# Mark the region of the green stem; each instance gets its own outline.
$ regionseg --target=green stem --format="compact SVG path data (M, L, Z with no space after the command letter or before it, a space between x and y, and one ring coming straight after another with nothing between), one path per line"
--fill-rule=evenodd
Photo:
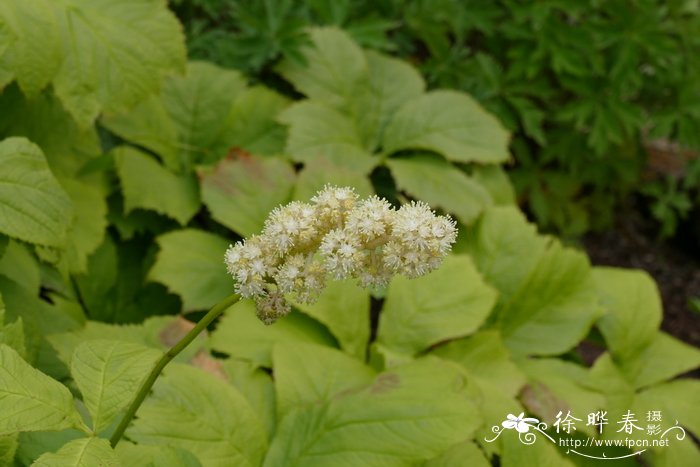
M239 300L239 296L234 294L225 298L218 303L178 342L163 355L156 363L153 369L141 386L123 418L110 439L111 446L115 447L123 436L124 432L151 389L161 372L168 363L183 350L212 322L224 311Z

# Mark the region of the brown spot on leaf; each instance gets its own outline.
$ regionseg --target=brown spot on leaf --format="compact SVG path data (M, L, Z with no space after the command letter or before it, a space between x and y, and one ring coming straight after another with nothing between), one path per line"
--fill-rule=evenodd
M221 361L213 358L204 350L200 350L190 361L192 365L203 370L204 371L211 374L220 379L228 382L229 380L223 368Z
M160 342L161 342L167 347L171 347L181 340L195 325L195 324L181 316L178 317L162 329L159 335Z
M400 387L401 380L398 374L392 373L385 373L378 376L373 384L370 388L370 394L382 394L391 391Z
M567 402L559 398L551 391L547 385L539 382L534 382L525 385L521 391L520 395L520 399L524 407L530 412L545 420L551 420L555 419L557 414L561 411L566 414L571 408Z

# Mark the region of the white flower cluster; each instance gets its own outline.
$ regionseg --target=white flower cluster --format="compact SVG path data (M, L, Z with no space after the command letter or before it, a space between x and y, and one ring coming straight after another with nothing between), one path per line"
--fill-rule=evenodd
M243 297L255 299L259 318L268 325L290 312L290 305L284 296L291 293L296 301L307 303L315 301L324 287L327 276L339 279L354 277L365 287L386 285L394 274L402 274L410 278L421 276L437 268L449 251L456 238L456 224L449 216L436 216L427 204L414 201L395 210L386 200L373 196L361 201L352 188L327 186L307 203L295 202L277 208L270 214L261 233L229 247L225 255L225 262L236 283L236 292Z

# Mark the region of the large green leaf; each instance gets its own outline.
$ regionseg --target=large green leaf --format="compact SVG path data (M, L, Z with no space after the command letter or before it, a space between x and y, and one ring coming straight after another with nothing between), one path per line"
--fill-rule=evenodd
M124 196L126 213L137 208L152 210L168 216L178 221L181 225L185 225L198 210L200 205L197 182L193 175L189 174L179 175L173 173L143 152L127 146L121 146L112 152L114 157Z
M265 466L342 466L361 465L368 466L405 465L411 461L428 460L452 445L469 437L478 423L475 407L463 395L464 378L452 365L428 358L378 375L370 386L363 390L335 398L324 404L311 405L290 412L282 421L265 460Z
M265 369L259 368L255 365L249 362L229 358L223 361L222 365L226 376L234 387L244 395L253 409L264 424L269 438L271 438L274 433L276 425L276 408L275 387L271 375Z
M513 361L498 332L494 330L487 330L478 332L469 337L452 341L435 349L431 353L440 357L457 362L466 369L470 377L477 381L481 381L489 383L504 393L512 397L516 396L526 381L523 373Z
M615 359L621 372L634 384L635 388L647 387L670 379L681 374L700 367L700 349L679 340L663 332L657 332L652 338L651 342L644 348L632 355L628 355L622 359Z
M295 343L299 342L314 343L330 346L334 346L334 341L331 335L317 322L305 315L295 312L267 327L255 315L255 304L250 300L241 300L227 310L209 340L210 347L217 351L226 353L233 357L250 361L256 366L263 366L270 367L272 363L272 350L277 343L284 342Z
M95 127L80 128L72 117L63 107L60 101L54 94L45 92L28 100L16 86L10 86L0 94L0 108L12 109L12 112L0 112L0 135L25 137L41 148L46 157L51 169L62 181L66 178L76 177L87 162L91 161L101 153L100 142Z
M477 434L477 439L491 438L493 434L491 430L492 425L500 422L507 413L519 413L523 410L515 398L518 394L526 381L525 375L512 361L510 353L504 344L499 332L495 330L489 330L478 332L467 338L452 341L430 352L442 358L457 362L465 370L471 385L470 399L476 404L484 421ZM496 449L497 445L485 443L484 447L490 449Z
M289 200L291 196L295 178L294 170L288 162L282 159L256 156L242 153L237 158L226 158L213 167L203 169L199 172L203 201L214 219L243 236L249 236L260 232L269 213L273 208Z
M120 467L120 463L116 455L110 446L108 440L92 437L78 439L71 441L60 448L57 452L44 454L37 459L32 465L34 467L92 467L96 466L107 467Z
M61 183L71 198L74 207L75 215L68 231L68 241L66 251L62 253L62 258L68 271L75 273L84 273L87 269L87 258L101 245L107 226L107 205L104 198L104 193L96 186L73 179L62 179Z
M285 136L282 127L273 120L277 113L287 104L287 100L275 92L262 87L247 89L245 79L238 72L221 68L205 62L190 62L184 77L174 76L166 81L160 96L154 96L142 102L127 113L112 115L103 119L104 125L119 136L156 152L168 167L175 170L186 168L198 163L212 163L224 158L234 147L257 153L274 154L282 149Z
M141 444L158 444L185 448L197 456L205 466L260 466L267 445L266 436L260 420L243 396L230 385L218 378L193 367L176 364L168 367L165 373L157 382L151 395L139 410L139 416L127 432L128 437Z
M280 343L273 348L273 362L277 407L280 419L294 408L307 405L322 404L330 401L334 396L367 386L374 378L375 372L363 363L335 349L317 345L300 343Z
M154 365L161 352L144 346L117 340L91 340L83 343L76 348L71 361L71 373L75 382L83 397L83 401L91 415L93 431L99 433L109 426L118 414L133 398L140 384Z
M515 208L499 207L488 209L473 228L465 229L467 242L466 249L487 282L495 286L499 292L499 304L508 303L521 284L532 271L547 245L546 237L538 236L536 226L527 222L522 212Z
M558 242L552 242L540 259L532 272L507 304L499 310L499 325L509 348L519 354L553 355L565 352L574 346L585 337L594 321L601 315L596 294L596 288L590 274L590 267L587 257L582 253L562 247Z
M387 160L386 164L390 169L399 189L405 191L414 198L423 200L436 208L440 208L455 215L458 220L465 224L469 224L483 211L485 207L493 203L489 192L480 184L456 167L435 155L427 154L421 154L408 157Z
M109 111L121 110L134 104L145 96L158 90L164 74L181 69L185 58L183 34L178 22L162 0L128 0L115 3L108 0L62 0L53 2L38 0L4 2L0 15L10 26L11 38L5 57L5 65L17 79L25 92L34 94L50 82L64 105L82 126L88 126L102 109Z
M461 162L500 163L509 159L508 144L509 135L495 117L485 111L476 101L466 94L454 91L432 91L405 103L396 113L388 125L384 136L383 151L388 154L407 149L421 149L433 151L441 154L451 161Z
M310 34L311 44L300 51L305 62L286 60L278 67L278 71L313 102L328 104L347 116L355 125L363 147L373 151L379 147L384 128L395 111L406 101L423 93L425 84L419 73L409 63L369 51L363 51L346 32L336 28L312 28Z
M589 373L588 369L574 363L552 358L543 359L524 359L518 362L518 367L527 374L529 381L528 385L521 395L521 400L528 410L544 421L555 420L557 413L561 411L565 413L570 410L572 414L580 418L584 415L605 409L606 401L603 395L587 386L589 379ZM582 423L578 429L591 435L596 434L596 427Z
M15 434L0 436L0 465L9 466L13 465L14 460L16 451L18 444L18 433L13 433Z
M373 150L378 149L381 143L385 128L397 109L405 102L422 94L425 88L425 83L419 72L407 62L392 58L369 50L364 52L368 65L368 77L358 90L356 95L351 96L346 106L350 108L353 116L359 127L365 144Z
M374 189L369 178L365 172L349 165L335 162L330 158L320 156L306 162L303 169L298 174L297 181L294 190L293 199L307 202L311 198L318 192L322 190L325 185L329 184L337 186L352 186L360 197L368 197L374 193Z
M342 106L351 100L357 91L357 87L367 75L368 65L362 50L347 33L336 28L314 28L309 31L311 43L301 51L305 63L295 60L286 60L279 65L277 70L301 92L310 98L336 106Z
M514 207L496 207L489 209L474 230L469 234L467 250L488 282L496 286L501 294L496 312L497 322L508 347L517 354L555 355L567 351L585 337L592 324L600 315L598 292L592 277L588 260L584 254L564 247L556 240L537 236L534 227L528 224L522 215Z
M28 291L38 294L40 286L40 274L39 263L26 245L14 240L10 240L5 251L4 255L0 256L0 275L6 276L24 287Z
M48 246L61 247L65 242L67 230L72 218L73 212L71 200L53 176L43 154L39 148L25 138L14 137L0 141L0 165L4 168L0 174L0 232L24 241Z
M62 49L60 39L60 31L56 20L53 6L51 0L13 0L0 3L0 29L4 26L3 30L4 34L0 34L0 56L2 65L9 73L9 79L15 78L23 92L30 97L34 96L51 81L59 69L62 61Z
M22 359L16 351L4 344L0 344L0 435L5 435L23 431L57 430L74 427L84 427L83 423L74 405L72 395L66 387L32 367Z
M115 449L118 458L123 466L134 467L156 467L161 466L166 467L201 467L199 460L190 452L180 447L140 445L134 444L127 441L121 441Z
M210 308L217 302L234 291L231 277L227 273L223 260L223 256L228 244L226 240L213 234L193 229L184 229L171 232L158 237L157 242L160 248L156 261L149 273L149 278L164 284L173 292L179 294L183 301L183 307L185 311Z
M661 300L656 285L651 277L646 272L600 267L594 269L593 275L607 313L599 320L597 324L606 341L608 349L617 359L633 358L641 350L650 344L655 337L661 321L662 315Z
M671 426L676 422L688 428L696 437L700 435L700 382L696 379L680 379L671 382L655 386L638 393L635 399L635 412L641 417L645 415L650 411L662 411L662 420L664 426ZM689 438L686 442L693 442Z
M472 442L462 442L452 447L438 456L423 464L417 464L423 467L449 467L459 465L467 465L471 467L489 467L491 464L484 455L484 453Z
M352 167L367 174L376 163L378 158L373 157L364 143L360 129L355 121L349 116L325 103L307 100L293 104L282 112L279 116L279 121L289 126L289 135L285 151L297 162L312 163L319 157L327 158L339 166Z
M313 304L297 304L298 308L327 326L337 339L341 347L348 353L362 360L365 356L367 344L370 336L370 297L369 292L361 288L352 280L330 282L324 290L318 300Z
M440 341L465 336L475 331L484 321L491 311L496 299L496 291L485 283L467 256L449 256L438 270L424 277L412 280L399 276L395 277L390 284L378 329L377 342L383 346L401 352L413 355Z
M85 342L103 339L107 336L111 339L134 344L140 347L145 346L160 350L165 350L173 345L189 331L195 325L182 317L164 316L148 318L139 324L120 325L91 321L86 322L84 327L68 332L59 332L49 335L48 339L62 361L70 365L76 348ZM186 362L203 349L205 335L201 335L176 357L175 361Z

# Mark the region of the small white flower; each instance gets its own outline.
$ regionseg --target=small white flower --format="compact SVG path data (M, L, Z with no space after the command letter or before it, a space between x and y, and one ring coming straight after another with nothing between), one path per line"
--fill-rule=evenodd
M225 262L236 283L235 289L242 297L255 299L260 319L269 324L290 311L290 306L283 294L292 294L298 301L310 303L317 299L325 285L326 277L330 275L338 279L353 277L364 287L385 286L394 274L402 274L410 278L421 276L437 268L449 251L456 238L456 224L450 217L436 216L425 203L412 202L396 210L387 201L376 196L360 201L353 189L326 186L308 203L295 202L276 208L265 222L263 232L230 246L225 254Z

